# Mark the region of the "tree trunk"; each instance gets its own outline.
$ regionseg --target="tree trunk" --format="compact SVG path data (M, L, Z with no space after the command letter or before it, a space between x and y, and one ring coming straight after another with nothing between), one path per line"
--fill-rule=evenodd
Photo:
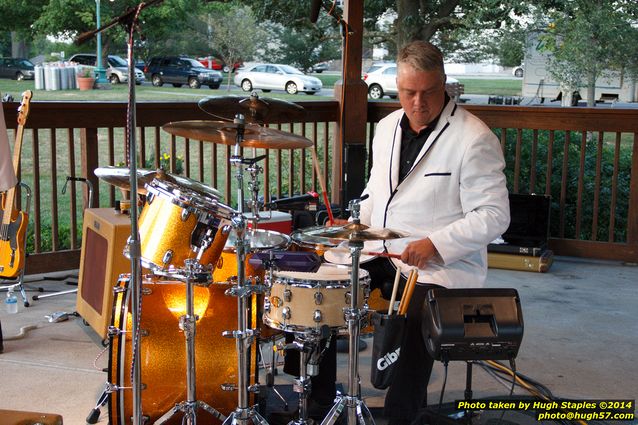
M594 107L596 106L595 99L595 94L596 78L595 74L591 73L589 73L587 77L587 106L590 107Z
M401 49L402 46L416 39L420 29L419 2L414 0L397 0L397 21L396 25L397 31L397 51Z
M28 53L27 45L25 40L21 37L22 36L13 30L11 33L11 41L12 47L11 49L12 53L12 57L22 57L26 58Z

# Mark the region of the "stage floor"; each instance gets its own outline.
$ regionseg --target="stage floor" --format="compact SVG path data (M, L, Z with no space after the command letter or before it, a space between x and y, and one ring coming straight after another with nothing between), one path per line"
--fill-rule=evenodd
M638 399L638 368L635 361L638 348L638 266L619 263L557 257L548 274L489 269L487 288L516 288L520 295L525 327L523 341L516 362L518 371L548 387L556 397L580 399ZM76 307L75 293L30 302L32 307L24 308L20 302L18 314L9 315L3 307L0 311L0 319L4 336L4 353L0 355L0 409L56 413L63 416L65 424L82 425L104 387L108 375L101 370L108 367L108 351L99 356L104 349L98 335L78 317L72 316L67 321L52 323L44 317L58 311L73 312ZM370 382L371 337L365 337L368 347L360 354L360 373L363 399L374 412L376 422L382 425L386 423L381 413L385 391L373 389ZM473 367L473 398L502 397L509 395L509 385L497 381L479 367ZM462 362L450 362L443 403L464 399L466 365ZM428 399L432 404L438 402L444 379L443 365L436 363L429 388ZM45 280L26 284L28 288L42 287L47 292L74 288L58 280ZM347 354L338 354L338 383L347 386ZM286 386L291 383L290 377L284 375L280 365L275 384ZM77 282L77 271L46 275L58 279L70 275L69 281ZM504 421L520 423L515 412L505 414ZM107 424L106 408L102 408L99 424ZM530 394L517 388L513 396L525 397ZM27 276L27 283L41 276ZM183 344L179 341L174 346L182 350ZM36 293L28 292L29 298Z

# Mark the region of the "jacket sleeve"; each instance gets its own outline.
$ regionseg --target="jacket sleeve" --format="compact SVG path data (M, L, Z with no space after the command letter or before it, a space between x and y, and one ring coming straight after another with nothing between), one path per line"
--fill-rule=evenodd
M431 233L429 237L436 247L445 265L453 262L473 252L483 249L493 240L507 230L510 221L509 202L505 176L503 172L505 164L500 145L496 137L487 127L486 131L480 132L476 138L466 145L460 166L460 185L459 190L463 217Z

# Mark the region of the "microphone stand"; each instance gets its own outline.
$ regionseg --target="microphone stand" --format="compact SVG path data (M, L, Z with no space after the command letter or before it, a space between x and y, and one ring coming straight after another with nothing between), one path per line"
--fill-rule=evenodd
M101 27L81 35L76 40L76 44L81 44L95 35L112 27L119 23L123 25L128 35L128 49L127 53L128 65L128 83L127 126L127 152L130 171L129 178L131 202L130 214L131 224L131 235L128 242L131 262L132 314L132 322L133 338L131 380L133 400L132 425L143 425L141 394L142 387L141 383L140 352L139 342L140 338L141 301L142 286L140 238L138 228L137 193L137 177L136 154L137 150L135 133L136 127L135 86L135 78L133 56L133 34L139 27L137 23L141 10L152 5L159 3L164 0L151 0L147 2L138 4L135 8L129 8L124 14Z

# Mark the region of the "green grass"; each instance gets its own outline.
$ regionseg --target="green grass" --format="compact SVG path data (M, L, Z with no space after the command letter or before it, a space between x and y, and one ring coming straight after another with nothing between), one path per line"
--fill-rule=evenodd
M128 84L105 85L105 89L85 91L73 90L59 90L55 91L35 90L34 81L18 81L7 79L0 79L0 92L3 96L8 93L12 95L16 101L20 100L22 92L29 89L34 91L33 101L79 101L83 100L94 101L126 101L128 93ZM204 86L199 89L193 89L186 87L176 88L167 83L162 87L154 87L148 84L136 86L135 94L138 101L193 102L208 96L224 96L229 94L224 83L220 88L212 90ZM461 78L459 79L465 86L465 94L476 94L510 96L520 96L522 88L522 79L491 79ZM302 95L289 95L282 92L273 93L273 97L293 101L302 101L332 99L332 96L324 96L320 94L312 96ZM326 88L332 88L335 82L340 79L339 75L328 75L316 74L322 81ZM236 87L232 85L234 95L241 94ZM267 97L272 95L263 93L262 96Z
M522 92L522 79L489 79L467 78L457 78L465 87L464 94L483 95L519 96L521 96Z

